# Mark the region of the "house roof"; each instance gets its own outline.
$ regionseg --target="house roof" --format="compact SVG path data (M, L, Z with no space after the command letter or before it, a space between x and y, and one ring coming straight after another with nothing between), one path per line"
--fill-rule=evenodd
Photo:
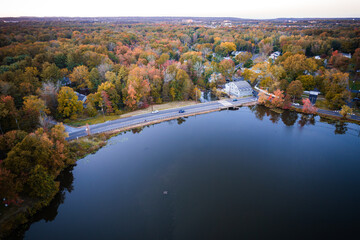
M250 85L247 81L234 81L236 82L231 82L240 90L245 91L252 90L251 86Z
M86 100L86 96L77 92L75 92L78 97L78 101L79 100L84 102Z

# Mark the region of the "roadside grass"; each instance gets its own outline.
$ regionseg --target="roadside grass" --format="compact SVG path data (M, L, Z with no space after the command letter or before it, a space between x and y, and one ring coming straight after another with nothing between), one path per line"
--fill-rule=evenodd
M349 80L349 85L350 89L355 90L360 90L360 81L355 81Z
M316 107L320 109L328 110L333 111L332 109L328 108L327 103L326 105L326 100L323 98L318 98L315 104Z
M75 127L79 127L83 126L87 124L91 125L101 123L108 121L134 116L142 114L149 113L153 110L165 110L169 109L176 108L193 105L197 104L197 102L193 101L180 101L176 102L172 102L161 104L154 105L149 107L148 108L125 113L118 115L104 115L99 113L97 116L90 118L82 118L74 120L70 120L69 122L66 122L67 125Z

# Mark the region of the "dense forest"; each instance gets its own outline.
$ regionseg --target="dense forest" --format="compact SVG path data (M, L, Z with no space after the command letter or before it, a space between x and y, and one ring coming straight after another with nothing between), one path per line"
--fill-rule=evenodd
M304 90L319 90L324 97L324 105L330 109L338 109L351 103L353 108L358 108L355 91L360 89L360 20L317 19L258 21L211 19L176 19L164 21L160 18L153 22L136 19L128 22L102 20L98 21L75 19L68 20L44 19L5 19L0 22L0 157L0 196L6 206L20 207L25 200L34 199L47 203L57 190L56 177L63 168L74 162L73 146L65 140L67 136L62 123L52 126L50 122L65 122L104 115L118 115L155 104L173 101L195 100L200 90L212 90L213 94L220 98L222 86L228 81L244 80L280 97L280 102L275 99L272 103L281 108L290 101L300 101ZM274 57L273 52L279 52L279 56ZM86 95L86 102L79 98ZM0 211L6 211L1 205Z

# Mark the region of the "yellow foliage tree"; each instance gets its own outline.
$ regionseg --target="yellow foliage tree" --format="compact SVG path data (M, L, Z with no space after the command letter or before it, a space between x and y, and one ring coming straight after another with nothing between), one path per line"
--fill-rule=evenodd
M68 87L62 87L58 95L58 111L63 117L67 118L69 117L76 120L77 114L83 110L83 105L81 101L79 101L77 96L73 89Z

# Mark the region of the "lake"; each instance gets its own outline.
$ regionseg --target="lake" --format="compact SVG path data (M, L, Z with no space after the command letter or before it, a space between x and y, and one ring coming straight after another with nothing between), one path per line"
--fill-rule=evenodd
M319 117L306 116L290 111L278 113L261 106L253 107L244 107L236 111L223 111L165 122L139 130L124 133L110 139L108 145L97 152L78 161L77 165L64 171L60 177L61 191L47 208L35 215L31 222L16 233L18 239L125 239L360 239L360 125L347 123L329 122Z

